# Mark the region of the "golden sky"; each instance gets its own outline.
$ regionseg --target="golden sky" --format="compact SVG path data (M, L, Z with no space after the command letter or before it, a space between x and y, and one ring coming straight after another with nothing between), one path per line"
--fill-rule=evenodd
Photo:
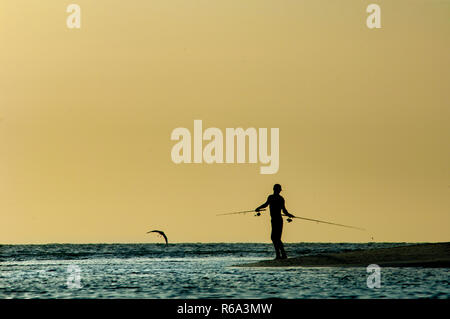
M107 0L1 0L0 9L0 243L35 243L158 242L158 238L144 233L151 229L163 229L171 242L270 242L269 216L214 216L218 213L255 208L264 202L274 183L281 183L288 210L295 215L364 227L368 233L298 220L284 227L284 242L368 242L373 235L375 241L449 241L450 211L450 1L377 1L381 8L381 29L367 29L366 22L368 1L264 0ZM174 164L171 159L171 131L179 126L193 130L193 120L202 119L204 128L280 128L280 167L277 175L259 175L260 164ZM72 2L81 6L81 29L66 28L66 6Z

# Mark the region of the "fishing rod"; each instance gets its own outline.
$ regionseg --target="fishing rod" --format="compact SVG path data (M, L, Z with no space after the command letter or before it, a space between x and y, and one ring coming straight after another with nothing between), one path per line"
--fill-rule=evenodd
M232 215L237 214L243 214L252 212L256 212L255 216L259 216L261 215L260 213L255 211L256 210L247 210L245 211L240 211L236 212L226 213L217 214L216 216ZM262 209L259 211L264 211L267 209Z
M290 217L286 215L283 214L283 216L287 216L288 217L287 221L290 222L292 221L292 218L295 218L310 221L314 221L314 222L327 224L344 227L358 230L365 231L365 229L359 227L347 225L335 223L324 221L313 219L302 217L296 216Z
M341 224L324 221L320 220L296 216L289 217L289 216L284 214L281 216L285 216L289 218L287 218L287 222L292 222L292 218L293 218L321 223L332 225L349 228L358 230L365 231L365 229L359 227ZM255 216L259 216L261 215L260 211L264 211L267 209L262 209L257 212L254 210L250 210L242 211L227 213L217 214L217 216L231 215L238 214L243 214L252 212L256 212Z

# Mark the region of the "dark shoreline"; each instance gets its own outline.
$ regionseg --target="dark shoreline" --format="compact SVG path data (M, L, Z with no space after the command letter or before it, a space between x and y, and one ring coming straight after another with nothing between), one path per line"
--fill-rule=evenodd
M450 242L442 242L444 243L420 244L408 245L390 248L366 249L347 252L324 254L290 258L282 260L267 260L251 263L235 265L237 267L365 267L371 264L375 264L385 267L416 267L439 268L450 268Z

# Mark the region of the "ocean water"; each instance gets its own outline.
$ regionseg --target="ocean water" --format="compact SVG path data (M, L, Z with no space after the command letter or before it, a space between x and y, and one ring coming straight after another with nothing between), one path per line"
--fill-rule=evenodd
M450 298L449 270L444 268L381 268L381 287L370 289L367 285L367 272L366 267L340 268L240 268L232 265L274 258L273 248L271 244L254 243L216 244L188 244L134 244L60 244L38 245L0 245L0 298L190 298L382 298ZM332 243L297 243L285 245L289 255L294 256L369 248L398 246L403 243L336 244Z

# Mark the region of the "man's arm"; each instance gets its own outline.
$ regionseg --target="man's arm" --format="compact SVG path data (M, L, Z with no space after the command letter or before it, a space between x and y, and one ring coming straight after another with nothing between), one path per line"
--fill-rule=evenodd
M263 209L267 207L269 204L269 200L270 196L269 196L264 204L263 204L255 209L256 212L258 212Z
M285 216L286 214L286 216L291 218L295 217L294 215L290 214L287 210L285 206L285 202L283 198L283 205L282 209Z

